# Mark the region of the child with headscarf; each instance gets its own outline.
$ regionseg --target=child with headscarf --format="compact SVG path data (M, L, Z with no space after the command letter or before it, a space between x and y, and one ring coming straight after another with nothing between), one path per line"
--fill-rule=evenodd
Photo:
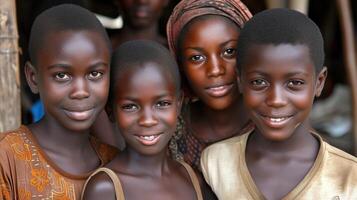
M182 76L183 80L186 104L182 114L180 118L176 133L170 144L171 153L174 158L184 160L196 169L200 170L199 167L200 156L203 149L207 146L218 141L238 135L242 130L251 126L251 122L247 119L245 110L239 92L237 84L236 63L236 48L240 30L243 26L252 16L246 6L240 0L182 0L175 8L167 24L167 32L169 47L172 52L176 56Z

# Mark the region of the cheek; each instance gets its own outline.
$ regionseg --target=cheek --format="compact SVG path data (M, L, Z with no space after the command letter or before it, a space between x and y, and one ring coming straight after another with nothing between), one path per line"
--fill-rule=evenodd
M93 95L97 97L98 100L103 100L104 98L104 102L103 102L104 104L106 99L107 99L109 91L109 80L101 80L103 81L93 83L92 82L90 87L91 87Z
M121 133L122 132L124 134L129 130L132 128L135 123L137 118L132 114L125 113L120 111L116 111L116 122Z
M312 107L314 94L312 90L307 90L309 91L305 91L298 94L293 95L291 98L296 108L302 110Z
M204 85L205 77L206 79L204 70L200 69L186 69L184 72L187 79L187 80L192 88L198 88L202 85Z
M158 114L157 114L161 121L166 125L168 129L175 128L176 128L176 126L177 118L178 114L176 110L177 110L176 108L172 108L164 112L158 112Z

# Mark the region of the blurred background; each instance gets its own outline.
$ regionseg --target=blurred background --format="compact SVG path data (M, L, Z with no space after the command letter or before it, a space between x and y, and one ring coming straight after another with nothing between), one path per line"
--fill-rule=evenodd
M286 7L296 9L307 14L320 28L325 41L325 51L326 55L325 64L329 69L328 79L322 96L316 102L311 117L312 124L323 136L327 140L334 145L353 154L357 133L355 133L353 111L356 100L352 98L352 92L357 85L351 81L351 72L356 76L347 66L346 55L348 54L354 58L356 54L354 50L348 49L345 44L354 40L347 40L343 30L349 19L351 31L354 37L357 31L352 27L356 27L357 7L357 1L337 0L242 0L253 14L269 8L280 7ZM43 114L43 109L38 96L32 94L26 83L23 71L24 62L28 60L27 45L31 26L37 15L46 9L59 4L68 3L80 5L96 13L98 17L108 30L114 48L124 41L137 38L143 38L155 40L166 45L165 24L172 10L179 1L175 0L64 0L16 0L16 10L20 51L19 70L21 81L21 118L23 124L31 123L40 119ZM341 7L340 2L346 3L347 7ZM342 18L344 13L347 18Z

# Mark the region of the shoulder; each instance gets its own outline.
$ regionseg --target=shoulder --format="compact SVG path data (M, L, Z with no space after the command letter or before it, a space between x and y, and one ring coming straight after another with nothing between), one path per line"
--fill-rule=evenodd
M102 172L98 172L87 180L87 182L83 191L82 199L90 200L93 199L93 200L100 199L116 199L115 196L115 187L111 179L106 173Z
M237 136L218 142L211 145L205 148L203 152L202 151L201 159L205 160L206 159L214 159L214 158L218 159L222 158L223 160L222 156L228 156L227 152L228 153L232 153L233 152L238 153L240 145L244 145L245 141L248 136L248 134L244 134L244 135Z
M357 158L354 156L335 147L325 142L324 142L326 145L326 151L328 152L329 160L337 163L341 163L339 164L342 165L350 166L357 169Z
M26 126L22 125L17 129L0 133L0 151L1 153L6 152L12 152L13 147L14 148L17 148L24 149L26 144L29 142L29 138L28 135L30 132L30 131Z

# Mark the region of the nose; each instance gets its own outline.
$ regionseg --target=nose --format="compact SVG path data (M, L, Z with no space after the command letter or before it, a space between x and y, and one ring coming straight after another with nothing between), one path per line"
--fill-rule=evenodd
M79 99L88 98L90 96L89 89L87 81L83 78L77 78L73 80L72 85L73 88L71 92L70 97L73 99Z
M208 65L206 69L207 69L207 75L210 77L217 77L223 75L225 72L225 67L223 62L221 58L218 57L220 56L211 56L208 63L206 64Z
M144 107L141 113L141 115L139 121L139 125L141 126L150 127L156 125L158 122L157 117L156 119L155 114L150 107Z
M276 85L273 85L273 87L270 87L272 88L268 90L268 94L266 100L266 104L271 107L282 107L286 105L287 103L287 98L286 98L284 90L280 86Z

